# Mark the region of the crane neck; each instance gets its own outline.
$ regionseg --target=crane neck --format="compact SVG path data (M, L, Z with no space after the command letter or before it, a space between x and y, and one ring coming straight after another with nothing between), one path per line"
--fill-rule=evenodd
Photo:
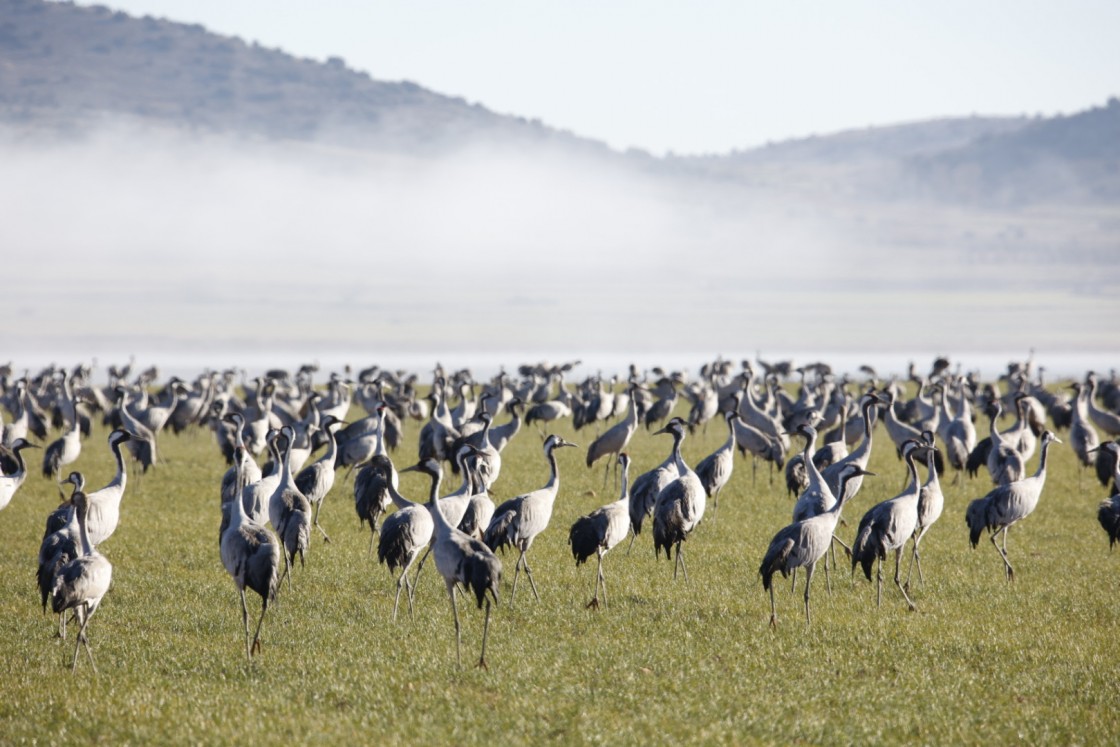
M123 490L126 484L127 476L126 464L122 454L120 441L114 441L112 444L112 449L116 464L116 472L110 486L117 485Z
M621 480L621 488L619 502L628 501L629 499L629 464L628 462L623 466Z
M75 512L78 526L80 542L83 556L93 555L94 549L90 540L87 523L88 513L88 503L83 495L79 503L75 503ZM71 501L74 503L72 495Z
M1041 448L1040 459L1039 465L1035 474L1035 477L1044 478L1046 471L1049 446L1052 442L1052 440L1048 438L1043 440Z
M450 526L443 514L439 504L439 490L442 476L440 471L437 470L427 474L431 477L431 482L429 494L428 507L437 528L448 531Z
M545 453L550 465L550 477L545 487L555 493L559 485L559 474L558 463L554 454L555 449L555 445L550 443Z
M672 452L673 459L681 476L691 471L683 458L681 448L684 438L683 430L673 430L674 442Z

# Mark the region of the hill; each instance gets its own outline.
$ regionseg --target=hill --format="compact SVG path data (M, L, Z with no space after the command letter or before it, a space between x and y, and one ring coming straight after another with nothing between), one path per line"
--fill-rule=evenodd
M86 7L35 0L0 0L0 120L12 125L69 134L87 129L93 121L123 117L157 125L204 131L331 143L393 151L430 152L476 140L510 143L553 144L606 153L607 147L521 118L498 115L477 104L438 94L410 82L380 82L334 58L321 63L208 32L202 27L146 17L136 18L102 7Z

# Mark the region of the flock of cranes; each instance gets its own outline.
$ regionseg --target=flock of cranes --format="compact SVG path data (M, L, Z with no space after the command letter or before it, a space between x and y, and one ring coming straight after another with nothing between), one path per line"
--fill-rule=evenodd
M279 594L295 594L296 559L305 564L316 536L332 541L319 520L329 496L350 493L359 520L371 530L369 550L394 578L393 618L397 619L402 592L413 615L416 582L430 554L447 590L455 624L457 661L461 662L460 590L472 595L485 616L479 665L485 667L492 606L500 602L505 547L517 551L507 605L513 608L522 569L537 601L541 598L528 553L550 524L562 485L557 451L579 445L541 430L547 478L541 487L520 493L500 483L503 451L527 423L554 424L562 417L600 432L585 448L587 469L604 460L604 487L615 470L618 498L571 523L566 538L577 566L597 557L591 608L607 607L604 556L630 536L629 551L645 525L651 525L654 553L674 561L673 578L689 579L683 548L731 482L738 452L781 471L793 500L791 523L776 530L757 570L771 603L770 625L778 623L774 576L804 570L804 614L811 623L810 590L817 564L823 560L829 591L839 545L870 582L875 569L876 605L882 605L882 565L894 556L894 584L911 611L911 571L924 583L920 546L946 509L940 475L952 468L955 484L986 472L993 486L968 504L964 517L973 548L986 530L1011 583L1015 573L1007 551L1007 530L1033 513L1045 487L1048 452L1061 428L1081 465L1092 466L1112 496L1099 505L1098 518L1113 545L1120 534L1120 414L1120 382L1090 373L1065 396L1048 389L1031 365L1012 365L1002 380L984 384L939 360L927 377L911 372L917 393L907 398L901 381L835 376L823 363L799 369L800 387L792 396L775 367L717 361L703 365L698 376L632 369L624 381L593 376L573 387L564 380L572 367L527 366L480 384L465 370L450 373L437 366L425 398L417 375L378 369L331 375L325 386L314 386L315 366L238 381L237 371L205 372L191 384L175 378L156 388L157 370L111 369L108 385L95 385L90 368L48 369L33 377L0 369L0 400L9 414L0 455L0 510L7 506L28 476L28 453L54 429L60 434L45 448L41 475L73 491L47 518L36 574L41 605L59 615L57 634L65 639L68 615L78 624L72 668L76 669L82 645L93 665L86 629L109 588L114 567L98 550L119 525L131 459L139 470L164 469L156 444L165 430L209 429L229 467L220 482L219 555L239 594L247 661L259 653L266 613ZM838 534L844 509L852 505L865 481L879 419L906 473L900 493L865 510L849 545ZM117 472L107 485L88 494L82 472L61 473L77 461L96 415L109 426L108 444ZM666 434L673 441L666 459L633 477L628 445L642 426L652 435ZM691 467L682 454L682 442L714 419L726 425L727 439ZM398 469L390 454L401 449L406 419L422 420L415 460ZM431 479L425 502L401 495L399 473L411 471ZM251 629L247 588L262 599L254 633ZM462 477L459 487L445 495L441 490L445 468ZM974 412L988 418L988 437L978 441ZM496 484L511 498L495 506L490 494ZM1017 416L1011 426L998 425L1005 408ZM1040 459L1033 475L1025 467L1037 450ZM675 415L681 399L689 403L687 416ZM791 438L803 438L803 448L792 454ZM902 578L903 557L909 547L909 568ZM366 414L348 423L354 408Z

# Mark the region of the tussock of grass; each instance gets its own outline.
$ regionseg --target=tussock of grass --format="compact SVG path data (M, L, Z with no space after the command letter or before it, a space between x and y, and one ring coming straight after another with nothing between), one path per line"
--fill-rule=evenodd
M573 519L616 497L613 487L603 491L601 465L589 472L580 449L559 451L562 484L552 524L530 551L542 601L520 585L514 610L508 606L515 552L505 554L506 581L490 627L489 672L473 669L482 632L482 613L462 599L464 670L457 669L451 609L433 566L421 578L414 617L391 622L393 579L367 553L368 531L357 526L350 485L335 485L321 517L334 543L314 542L306 568L296 568L294 593L283 592L265 622L262 654L246 668L236 592L217 555L218 484L225 467L208 433L163 437L167 464L129 484L118 533L101 548L114 564L114 585L90 627L90 640L101 674L94 678L83 659L76 678L68 670L72 644L53 639L54 620L39 611L33 573L45 513L58 503L54 485L33 474L0 518L0 675L5 683L0 709L3 741L83 742L375 741L388 744L548 742L1101 743L1114 741L1120 693L1113 667L1115 563L1094 514L1103 492L1088 472L1080 478L1069 446L1055 445L1046 489L1037 512L1010 533L1009 547L1017 581L1009 586L990 542L971 550L962 518L967 502L988 490L979 478L956 488L945 479L946 511L922 545L927 581L912 592L920 612L908 613L887 572L882 609L874 607L874 588L841 562L828 595L820 568L813 582L814 626L805 627L801 592L778 580L779 628L768 630L769 603L756 570L771 537L791 516L781 476L762 466L753 485L749 462L740 459L718 509L684 545L692 583L672 582L672 564L654 559L648 527L627 557L624 544L607 555L608 609L585 610L592 591L594 563L577 570L565 541ZM530 427L506 451L495 498L540 487L548 475L538 436ZM896 493L904 470L880 428L869 479L846 512L848 538L864 509ZM78 467L97 488L113 473L102 430L85 443ZM663 460L671 441L640 431L630 446L635 475ZM685 441L686 458L693 464L724 440L720 427ZM393 456L401 467L414 459L417 424L409 424L404 453ZM423 500L427 488L419 476L404 475L402 492ZM586 446L594 436L563 424L556 431Z

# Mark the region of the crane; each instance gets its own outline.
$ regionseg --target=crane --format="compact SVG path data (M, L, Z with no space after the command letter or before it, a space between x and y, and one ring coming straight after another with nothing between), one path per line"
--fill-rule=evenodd
M1037 505L1045 484L1048 448L1051 443L1062 443L1051 431L1047 430L1042 434L1040 463L1035 474L997 487L981 498L971 501L966 512L966 522L970 531L970 543L974 549L977 545L982 532L986 529L990 532L990 540L1004 561L1007 581L1014 581L1014 570L1008 558L1006 549L1007 533L1009 528L1031 514ZM1003 536L1003 547L996 543L1001 532Z
M569 542L577 567L585 562L593 554L597 555L598 567L593 596L587 607L596 609L599 605L599 588L603 593L603 606L607 604L606 585L602 567L604 555L625 538L630 529L629 512L629 473L630 457L625 451L617 455L617 460L621 467L621 493L619 499L577 519L569 530Z
M695 471L700 480L705 492L706 496L714 502L713 510L718 510L718 498L720 493L729 481L733 471L734 463L734 451L736 443L735 421L740 417L737 411L732 410L725 413L725 419L728 426L729 436L725 443L700 461L697 465Z
M486 649L491 611L491 600L497 605L502 569L501 562L485 544L452 526L444 516L437 499L441 470L439 462L433 458L428 458L413 468L432 477L432 488L427 508L434 520L434 526L431 552L438 572L443 578L451 603L455 622L457 662L461 668L461 628L456 602L457 588L460 584L465 591L475 595L480 610L485 603L485 617L480 657L477 666L487 670Z
M220 536L220 555L225 568L232 578L239 592L244 630L247 661L251 662L253 653L260 650L260 631L270 602L274 601L279 587L279 570L281 551L280 541L273 532L252 520L246 513L240 496L246 484L247 473L240 469L235 485L235 498L229 501L228 517L230 522ZM245 591L246 587L257 593L262 599L261 613L254 635L250 643L247 602Z
M935 465L935 455L934 434L928 430L923 432L923 438L929 448L926 450L927 481L920 487L918 503L918 521L913 538L911 560L904 586L908 590L911 574L916 562L920 582L925 584L920 559L919 547L922 539L929 529L941 516L944 506L944 499Z
M20 437L13 442L10 448L17 466L17 470L9 474L0 475L0 510L4 509L10 502L14 494L26 479L27 474L26 463L21 451L30 448L39 448L36 444L32 443L25 438Z
M550 476L544 487L510 499L498 506L484 534L484 543L494 551L510 544L519 551L510 598L511 608L514 601L520 569L524 567L535 597L540 599L526 556L536 537L548 526L560 484L558 466L554 451L560 448L578 446L554 434L546 437L543 447L545 457L550 467Z
M71 498L76 513L79 535L78 556L58 569L51 594L53 612L62 615L68 610L74 609L79 626L72 665L72 671L76 671L78 656L83 642L92 667L96 673L96 667L85 632L91 619L109 588L113 569L111 563L97 551L90 541L86 523L88 511L88 504L85 494L77 489Z
M284 549L283 554L285 567L283 575L291 589L291 568L298 553L302 565L310 545L311 507L309 502L296 485L291 472L290 453L294 438L294 430L289 426L284 426L280 431L280 436L270 442L273 458L280 466L280 480L268 500L269 520ZM279 444L281 439L284 443L282 456Z
M393 620L397 617L402 587L406 589L410 615L413 611L414 584L408 579L408 572L422 550L430 545L434 528L433 514L423 505L409 500L399 493L392 481L387 480L385 487L398 510L386 518L382 524L378 546L379 563L386 564L391 574L398 568L402 569L396 581L396 591L393 610ZM438 497L439 480L435 480L431 489L430 501L435 501ZM415 471L415 466L401 471ZM425 457L422 462L436 457Z
M844 489L845 483L855 476L874 475L854 463L843 465L839 475L841 500L835 502L831 508L819 514L795 521L778 532L772 540L759 568L765 590L769 591L771 606L770 626L775 627L777 623L773 583L773 574L778 571L785 577L798 567L806 566L806 579L804 597L806 624L811 623L810 602L810 586L816 564L827 552L832 540L847 493Z
M916 606L901 583L899 570L901 554L907 541L911 539L917 526L919 492L918 475L915 463L916 452L924 446L916 440L907 440L902 445L903 458L910 476L908 485L899 495L875 505L865 513L860 523L852 550L852 569L861 564L866 577L870 582L872 565L878 560L877 579L877 606L881 606L882 574L882 565L888 553L893 551L895 555L894 582L902 593L911 611L916 611Z
M295 477L295 486L303 494L314 509L312 523L323 537L325 542L330 543L330 538L318 522L322 505L327 495L333 486L335 477L336 458L338 452L336 435L338 428L346 424L330 413L322 418L322 428L326 431L328 440L326 452L319 460L301 470Z
M676 548L676 562L674 566L674 580L679 566L688 582L687 568L682 555L682 544L703 518L705 512L707 496L698 476L685 462L680 451L688 425L681 417L674 417L657 434L671 434L674 440L673 457L679 476L663 488L659 494L653 510L653 531L655 555L659 555L660 549L664 546L667 559L671 559L671 548Z
M612 454L616 456L624 451L637 429L638 423L637 406L634 399L630 396L626 417L608 429L592 442L588 448L586 460L587 467L591 468L596 461L605 456ZM620 463L617 459L606 462L603 483L605 488L612 461L616 466Z

